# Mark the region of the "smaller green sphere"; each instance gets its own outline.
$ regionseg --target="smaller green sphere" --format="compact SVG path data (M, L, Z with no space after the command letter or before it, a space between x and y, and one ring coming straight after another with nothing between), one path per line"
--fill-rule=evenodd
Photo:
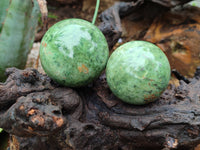
M170 65L168 60L166 56L162 51L162 50L153 44L145 41L133 41L126 43L119 47L113 52L108 61L106 69L106 75L108 84L112 92L119 98L123 101L131 104L140 105L146 104L155 100L158 99L161 94L166 88L170 79L171 70L170 69Z
M46 33L43 38L41 42L40 51L40 58L42 66L47 75L60 84L71 87L77 87L85 85L89 83L100 75L100 74L105 67L108 59L109 52L107 43L105 38L103 34L96 26L89 22L81 19L67 19L57 23L50 28Z

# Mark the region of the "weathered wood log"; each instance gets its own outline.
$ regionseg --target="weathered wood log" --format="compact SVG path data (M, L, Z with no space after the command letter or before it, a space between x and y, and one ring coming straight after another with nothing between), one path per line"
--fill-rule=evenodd
M170 85L156 102L143 106L136 106L127 104L122 102L112 94L106 82L105 74L103 74L92 84L85 87L73 89L62 87L53 82L48 76L40 74L37 70L33 69L19 70L15 68L7 69L8 80L4 83L0 83L0 127L11 134L10 141L10 150L19 149L34 150L36 149L47 150L74 149L78 150L91 149L120 149L124 150L137 149L163 149L161 148L171 149L175 148L182 149L187 149L192 148L200 142L200 110L199 106L200 100L200 67L198 67L193 78L187 79L175 71L175 75L180 79L180 87L175 87L174 85ZM121 35L121 27L120 18L124 14L128 14L137 10L136 7L144 7L143 2L139 0L133 3L118 3L115 9L106 10L103 18L104 26L100 24L100 28L107 38L110 47L113 46ZM111 11L116 11L106 19L106 13Z
M186 3L192 1L190 0L150 0L153 2L157 3L166 7L175 7L179 5L182 5Z
M20 70L12 68L7 70L9 77L5 84L1 84L0 93L1 110L0 113L0 126L13 135L11 138L14 146L18 145L19 149L32 149L36 147L40 149L63 149L67 148L74 149L120 149L149 148L160 149L166 147L170 148L193 147L200 142L200 111L199 107L200 87L200 68L197 68L194 78L190 79L188 84L180 79L180 85L177 89L172 85L166 90L156 102L143 106L135 106L126 104L122 102L113 95L109 89L104 76L102 76L94 83L92 87L86 87L72 90L64 87L60 87L52 82L48 77L38 73L35 69Z
M117 2L111 7L106 10L100 15L100 20L101 18L102 22L99 26L99 28L104 34L107 40L110 49L114 46L120 37L122 33L121 18L122 18L130 14L131 14L132 18L132 20L137 20L138 18L142 18L143 20L147 18L153 21L156 16L160 16L164 12L165 12L171 8L185 4L191 1L192 0L152 0L148 1L142 0L135 0L137 1L125 2Z

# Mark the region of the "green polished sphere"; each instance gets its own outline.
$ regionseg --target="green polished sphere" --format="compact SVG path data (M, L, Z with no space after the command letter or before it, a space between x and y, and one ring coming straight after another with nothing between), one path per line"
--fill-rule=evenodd
M71 87L77 87L85 85L89 83L100 75L100 74L105 67L108 59L109 52L107 43L105 38L101 31L95 26L91 23L87 21L80 19L67 19L57 23L50 28L46 33L43 38L41 42L40 51L40 57L43 69L47 74L49 76L54 80L60 84Z
M170 77L171 72L170 69L170 65L168 60L164 53L158 47L151 43L143 41L132 41L127 43L126 43L119 47L113 52L108 61L106 69L106 75L108 84L112 92L119 98L123 101L131 104L140 105L149 103L158 99L161 94L166 88L168 84Z

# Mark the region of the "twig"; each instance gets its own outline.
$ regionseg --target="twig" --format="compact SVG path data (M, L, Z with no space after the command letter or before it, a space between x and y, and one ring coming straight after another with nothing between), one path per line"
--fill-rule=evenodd
M43 30L45 30L46 31L48 27L48 13L47 4L46 0L37 0L39 5L42 17L43 26Z

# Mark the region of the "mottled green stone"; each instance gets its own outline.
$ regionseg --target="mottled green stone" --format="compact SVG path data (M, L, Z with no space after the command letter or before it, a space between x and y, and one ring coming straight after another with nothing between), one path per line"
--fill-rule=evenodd
M132 104L140 105L155 101L166 88L168 84L170 77L170 66L167 58L163 52L158 47L151 43L143 41L132 41L127 43L126 43L121 46L114 51L108 61L106 69L106 75L108 84L113 93L119 98L123 101Z
M60 84L67 86L73 87L77 87L85 85L89 83L100 75L100 74L105 67L108 59L109 52L107 43L105 38L101 31L95 26L89 22L84 20L78 19L67 19L57 23L50 28L46 33L43 38L41 42L40 53L40 57L43 68L48 75L54 80Z

